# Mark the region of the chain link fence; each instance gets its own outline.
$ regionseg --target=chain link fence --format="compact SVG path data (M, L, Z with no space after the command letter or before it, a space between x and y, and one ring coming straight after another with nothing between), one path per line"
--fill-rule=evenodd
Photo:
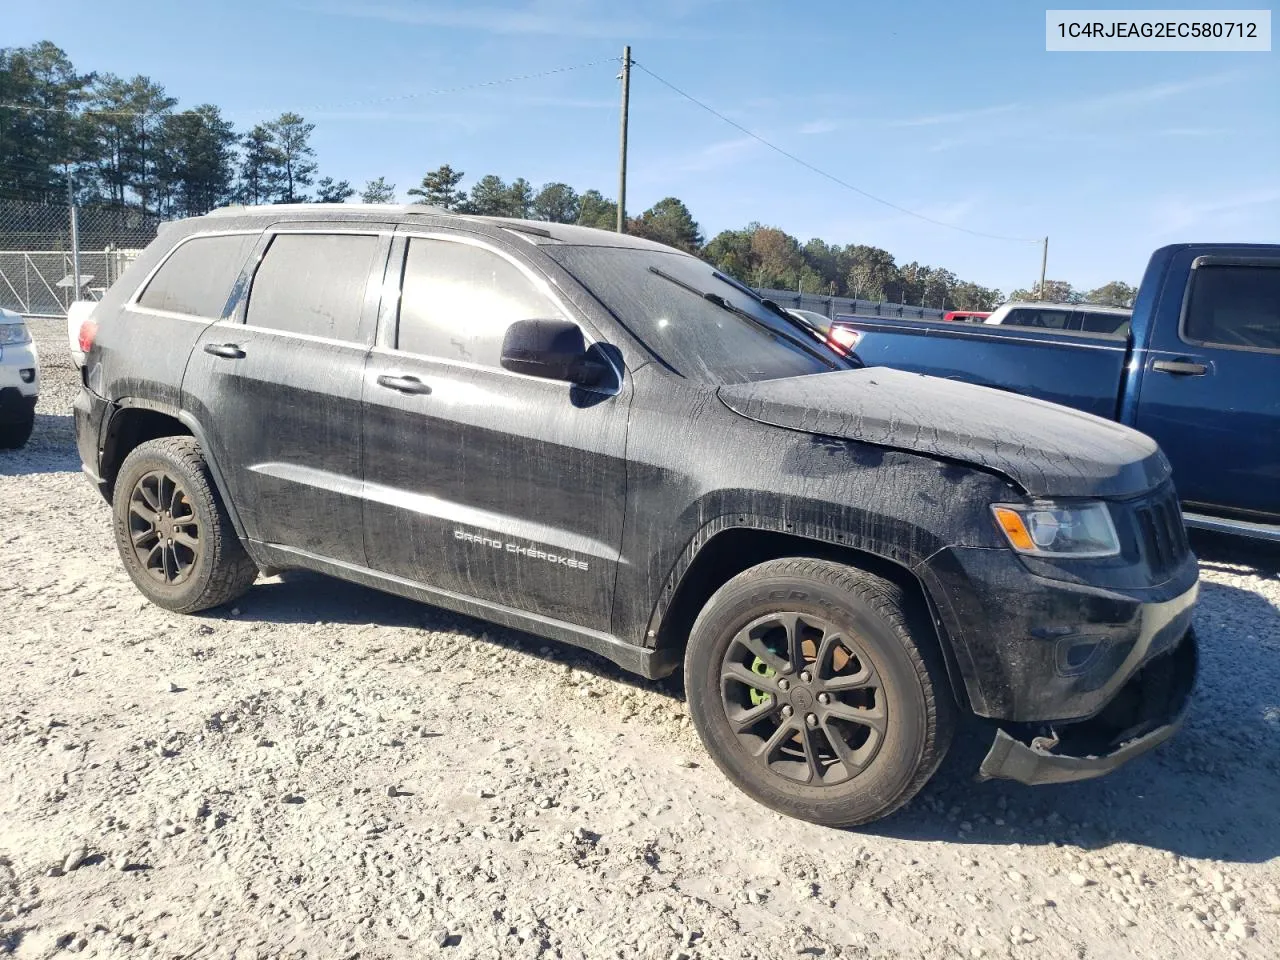
M78 299L97 300L155 235L162 218L135 210L91 205L78 208L73 212L69 206L0 201L0 307L32 317L64 317L70 304Z
M812 311L832 319L839 315L853 315L867 317L888 317L933 320L940 320L945 312L941 309L885 302L771 289L760 289L756 292L788 308Z

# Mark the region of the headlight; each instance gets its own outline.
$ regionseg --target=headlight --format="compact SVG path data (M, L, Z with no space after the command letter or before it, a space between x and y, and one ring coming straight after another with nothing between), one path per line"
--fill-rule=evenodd
M24 344L30 342L31 338L25 323L6 323L0 324L0 345Z
M1081 558L1114 556L1120 553L1120 545L1110 513L1105 504L1097 502L1065 505L1047 502L1027 505L1017 504L995 504L991 508L997 523L1014 549L1018 552L1031 555Z

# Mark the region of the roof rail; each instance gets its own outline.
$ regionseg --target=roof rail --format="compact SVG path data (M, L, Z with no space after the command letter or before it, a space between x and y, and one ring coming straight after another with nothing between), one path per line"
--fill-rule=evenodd
M402 215L426 215L452 212L442 208L423 204L359 203L304 203L264 204L230 204L211 211L207 216L239 216L243 215L293 213L312 211L324 211L354 213L382 213Z

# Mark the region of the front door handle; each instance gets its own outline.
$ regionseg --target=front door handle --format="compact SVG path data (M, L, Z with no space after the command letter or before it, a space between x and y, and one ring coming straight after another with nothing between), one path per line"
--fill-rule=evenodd
M203 348L205 352L215 356L231 359L239 359L246 356L246 352L236 344L232 343L219 344L213 343L206 343Z
M1154 370L1176 375L1193 376L1202 376L1206 374L1208 369L1206 364L1183 360L1170 361L1164 360L1157 360L1152 365Z
M414 376L393 376L384 374L377 377L377 383L382 386L402 393L422 395L431 393L431 387Z

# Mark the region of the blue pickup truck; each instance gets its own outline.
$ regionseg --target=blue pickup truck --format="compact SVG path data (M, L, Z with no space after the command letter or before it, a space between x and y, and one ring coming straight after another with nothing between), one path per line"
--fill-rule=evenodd
M1280 542L1280 245L1178 244L1154 252L1141 283L1129 329L1114 333L1062 332L1048 329L837 316L840 337L867 366L885 366L984 385L1041 398L1124 423L1154 437L1170 460L1189 526Z

